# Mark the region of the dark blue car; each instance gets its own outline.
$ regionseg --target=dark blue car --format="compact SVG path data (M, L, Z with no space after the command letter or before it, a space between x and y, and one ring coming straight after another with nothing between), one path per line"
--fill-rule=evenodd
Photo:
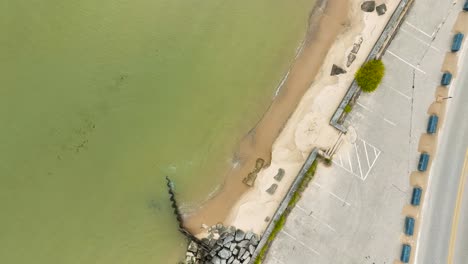
M460 50L462 43L464 35L462 33L458 33L454 35L453 42L451 50L452 52L456 52Z
M449 72L445 72L442 76L441 81L441 85L446 86L450 84L452 79L452 74Z
M407 244L403 244L401 256L400 258L401 262L406 263L408 263L410 258L411 250L411 246Z
M411 200L411 205L415 206L419 206L422 194L422 188L420 187L414 187Z

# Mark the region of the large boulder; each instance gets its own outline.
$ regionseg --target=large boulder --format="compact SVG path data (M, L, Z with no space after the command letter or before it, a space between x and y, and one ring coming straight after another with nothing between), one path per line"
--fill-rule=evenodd
M274 183L274 184L271 185L266 191L268 194L273 195L275 192L278 186L278 185Z
M221 264L221 259L219 257L215 256L211 261L212 264Z
M242 230L238 229L236 232L235 237L235 241L239 242L240 241L244 239L245 235L245 234Z
M248 231L245 236L246 241L247 240L250 240L254 235L254 233L250 231Z
M223 250L222 248L222 250L218 252L218 256L223 259L227 259L231 257L232 254L230 250L229 252L229 250L224 248Z
M365 12L373 12L375 9L375 1L364 1L361 5L361 10Z
M387 9L386 5L384 4L382 4L376 7L376 11L378 14L380 16L386 13Z
M348 58L346 66L348 67L353 63L356 58L356 55L354 53L350 53L348 56Z
M332 69L330 75L333 76L341 74L346 73L346 69L345 71L344 69L340 67L335 64L333 64Z
M230 234L228 234L224 239L224 243L223 241L224 245L225 245L233 241L234 240L234 236Z
M187 248L188 251L193 253L197 253L198 249L198 244L196 242L192 241L191 241L188 246L188 250Z

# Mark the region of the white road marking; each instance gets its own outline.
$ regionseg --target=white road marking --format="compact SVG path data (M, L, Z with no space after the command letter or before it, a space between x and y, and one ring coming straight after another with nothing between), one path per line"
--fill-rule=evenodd
M365 176L364 179L365 180L370 172L372 168L375 164L375 163L381 152L380 150L377 155L376 156L376 157L373 162ZM374 152L376 148L374 146Z
M416 66L413 65L407 61L397 55L389 50L387 50L387 52L403 62L411 67L416 70L424 74L425 74L427 73L421 70L421 69Z
M303 246L308 249L312 252L317 255L320 255L317 251L311 248L306 245L301 241L300 241L290 234L283 230L281 232L283 233L292 239L296 241Z
M372 110L367 107L363 105L359 102L355 103L357 104L366 110L370 112L374 112Z
M309 214L310 213L305 210L305 209L298 205L295 206L302 211L308 216L312 217L313 218L318 222L323 225L324 225L330 229L331 231L336 232L336 230L328 224L324 222L314 215L313 213Z
M341 166L343 166L343 161L341 155L339 155L340 163Z
M350 152L347 153L348 159L348 160L351 172L353 173L353 167L352 169L351 159L349 153Z
M277 262L281 264L286 264L284 262L273 256L273 259Z
M350 203L346 202L346 201L335 194L331 192L328 191L328 193L334 197L338 200L349 206L351 205Z
M370 163L367 151L366 143L362 138L361 140L363 143L365 151L367 163L368 165L368 167L370 167Z
M335 194L322 188L322 186L314 182L313 185L317 186L319 189L323 189L326 192L340 201L344 203L349 206L351 206L351 204L347 202ZM347 171L349 172L348 169Z
M415 26L408 22L405 22L406 24L415 29L418 31L431 39L432 39L432 38L434 34L430 35L427 33L421 30Z
M389 87L396 92L402 96L409 100L411 99L411 97L394 88L389 86L387 87Z
M429 43L428 43L424 41L419 38L418 38L406 30L402 28L400 28L400 32L401 31L406 33L415 39L419 41L424 44L430 48L434 49L435 51L439 52L441 51L437 48L431 45L433 44ZM431 38L432 40L432 37Z
M357 148L357 144L354 144L354 148L355 150L358 163L358 165L360 173L360 174L361 179L363 175L362 171L361 162L360 164L359 154Z
M393 122L385 118L384 117L384 121L385 121L390 124L394 126L396 126L396 123Z
M360 138L359 137L354 144L353 142L354 151L350 149L346 151L346 153L337 154L342 161L342 155L347 155L349 164L350 164L351 170L346 166L343 165L343 162L339 162L332 160L333 163L351 174L359 178L363 181L365 181L369 173L372 169L381 152L381 151L371 144ZM364 172L362 166L361 159L364 159L364 155L360 154L357 148L363 148L356 143L360 140L364 146L364 151L366 156L366 160L368 165L368 169L364 168ZM359 168L359 172L355 172L352 170L351 155L355 155L356 157ZM372 151L372 148L374 152L374 156L372 160L369 157L368 151Z

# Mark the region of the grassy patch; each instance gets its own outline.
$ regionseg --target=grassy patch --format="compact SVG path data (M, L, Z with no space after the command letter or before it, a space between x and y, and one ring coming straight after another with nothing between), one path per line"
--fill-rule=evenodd
M349 113L352 111L352 106L349 104L347 104L344 109L344 112Z
M357 83L363 92L369 93L375 91L380 83L384 75L385 71L385 66L381 60L371 60L362 65L360 69L356 72L355 77Z
M296 191L292 196L289 202L287 207L284 212L276 222L274 227L271 233L268 238L266 243L261 250L254 263L257 264L261 264L264 259L267 252L272 242L283 227L289 214L301 197L302 192L304 191L312 179L315 173L317 166L317 160L315 160L305 174L303 178L300 182Z

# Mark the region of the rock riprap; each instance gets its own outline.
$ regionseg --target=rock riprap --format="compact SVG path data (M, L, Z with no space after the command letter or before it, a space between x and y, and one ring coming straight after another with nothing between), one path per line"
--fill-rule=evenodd
M192 241L189 244L187 250L185 264L245 264L249 263L256 248L259 242L260 237L252 232L245 232L234 227L226 227L221 224L218 224L208 228L208 236L200 241L209 247L209 252L200 247L196 242Z

